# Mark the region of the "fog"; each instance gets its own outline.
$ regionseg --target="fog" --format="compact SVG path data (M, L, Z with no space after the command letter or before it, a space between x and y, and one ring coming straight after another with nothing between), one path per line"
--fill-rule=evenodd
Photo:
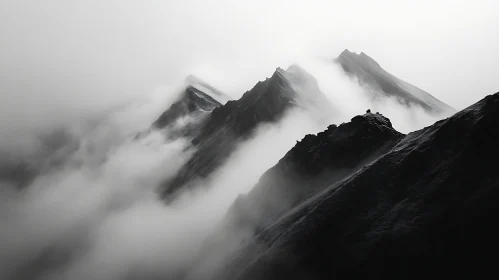
M344 72L341 66L328 60L316 59L303 59L299 63L310 73L317 79L319 87L328 99L335 107L330 122L338 124L344 122L348 122L354 115L364 114L369 108L373 113L378 112L389 118L394 128L403 133L408 133L430 125L439 120L450 116L453 112L445 112L438 114L430 114L422 108L418 106L404 106L399 103L395 97L391 97L379 94L376 89L368 88L363 84L360 83L356 77L352 77Z
M142 129L149 126L155 116L155 108L166 98L153 94L148 98L114 111L100 120L95 124L71 131L79 141L79 147L66 161L63 167L43 173L30 185L20 191L6 185L2 185L1 221L0 242L3 249L0 258L2 265L0 269L0 278L5 279L9 276L15 279L25 277L32 278L45 276L43 272L55 268L81 254L95 243L92 236L98 234L98 229L113 221L113 217L117 217L133 208L136 203L143 203L142 211L154 210L148 202L156 201L155 188L160 180L173 174L188 157L188 154L182 151L186 144L180 140L165 146L163 134L155 133L139 142L131 141L138 128ZM137 222L130 219L133 225ZM131 231L126 232L133 235Z
M141 99L116 108L89 124L83 122L70 130L79 144L63 165L42 173L33 183L19 191L6 185L2 187L0 208L2 228L0 232L1 261L0 278L5 279L18 279L24 277L32 279L153 279L165 277L181 277L187 272L204 274L207 264L197 257L204 243L215 231L237 196L248 192L264 172L273 165L306 134L324 130L328 124L345 122L355 115L363 113L367 108L385 110L397 129L409 132L437 119L416 108L407 108L390 99L383 99L373 102L355 78L348 77L337 64L322 60L311 59L300 62L303 67L317 78L319 87L334 108L319 115L310 108L298 108L291 110L276 124L262 124L256 131L253 138L241 143L224 165L206 179L194 182L193 190L184 192L177 200L167 206L157 195L157 188L160 182L172 176L189 157L193 151L188 149L189 139L167 140L168 131L154 131L135 141L136 133L147 130L156 117L173 103L182 88L177 86L163 87ZM209 261L222 260L237 242L228 242L227 246L209 254ZM216 268L224 263L208 263ZM225 232L229 236L241 236Z
M389 72L427 91L459 110L499 88L495 74L499 71L498 38L495 34L497 4L493 1L458 2L440 1L417 4L401 4L397 1L379 1L375 4L326 1L257 1L236 3L232 1L150 1L143 3L132 1L1 1L0 8L0 84L0 155L45 163L54 157L44 152L43 136L61 128L70 136L66 151L56 155L62 164L44 169L32 182L22 188L5 183L0 184L0 279L174 279L182 277L189 271L204 274L207 265L197 257L205 242L217 228L236 197L249 191L263 173L277 162L304 134L321 132L331 123L340 124L369 109L387 116L397 130L407 133L431 124L444 116L429 115L418 106L405 107L392 98L370 99L368 94L375 90L361 87L356 79L348 76L330 60L346 48L368 53ZM296 62L318 79L318 86L332 105L332 110L317 114L306 107L289 110L277 124L262 124L250 139L240 143L226 162L208 178L194 182L194 187L167 206L157 195L157 185L175 174L191 155L190 139L165 140L169 131L154 131L134 140L137 133L148 131L152 122L179 97L185 76L192 73L237 99L258 81L271 76L276 67L286 68ZM193 120L188 116L175 124L180 126ZM212 253L224 254L232 248L223 248Z
M180 140L166 143L164 134L169 131L151 133L137 141L128 133L121 133L116 137L116 131L130 131L135 125L125 121L138 117L153 106L154 102L141 105L133 104L111 114L86 134L80 135L83 143L91 142L99 153L90 153L84 144L74 153L63 168L41 175L29 186L20 192L3 185L0 207L2 230L0 234L0 245L3 249L0 255L1 268L0 275L1 279L17 279L25 277L32 279L121 279L129 277L143 279L158 277L175 277L190 265L204 241L219 223L238 194L249 191L262 173L278 161L303 135L321 130L305 112L298 110L289 112L282 122L275 125L263 125L257 131L255 137L240 144L238 149L217 172L207 180L196 182L194 191L186 192L172 204L167 206L159 198L156 191L160 182L173 175L189 157L192 150L185 151L187 140Z

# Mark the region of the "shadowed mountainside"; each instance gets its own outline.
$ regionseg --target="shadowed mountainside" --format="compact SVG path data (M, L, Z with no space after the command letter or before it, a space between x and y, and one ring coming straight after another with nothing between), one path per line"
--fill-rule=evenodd
M396 132L385 117L371 113L354 117L350 123L330 127L316 136L308 135L281 159L278 164L265 173L249 194L239 197L229 211L222 230L206 243L207 248L214 248L230 239L224 232L239 234L239 239L232 237L236 249L226 257L229 264L215 274L217 279L347 279L358 278L381 279L418 279L431 276L475 275L494 271L494 265L484 256L493 256L498 245L494 219L499 213L499 175L496 162L499 155L499 93L489 96L449 118L407 135Z
M164 183L160 188L160 194L169 201L177 191L185 185L200 179L206 178L215 170L222 165L241 140L248 139L259 124L277 122L288 108L295 106L313 108L316 112L325 111L334 112L333 106L340 106L340 104L330 104L318 87L317 80L299 66L293 64L285 71L279 67L269 79L258 83L238 100L228 101L224 106L209 97L221 94L202 94L199 101L200 92L196 91L192 94L188 86L183 99L176 103L155 122L154 127L173 126L179 119L188 118L187 124L182 124L181 128L173 129L170 134L176 137L181 136L187 136L193 138L192 143L196 150L193 156L181 169L178 175ZM359 55L345 50L336 60L347 73L358 76L363 84L373 88L385 96L396 97L399 102L408 106L415 104L434 114L454 112L454 109L425 92L399 79L385 71L374 60L363 53ZM201 88L212 88L207 85Z
M196 149L191 159L185 164L174 178L164 183L162 187L162 194L167 199L172 196L179 189L186 184L195 180L205 178L211 174L216 168L220 167L233 151L238 143L251 137L255 129L262 123L271 123L279 121L287 109L294 107L314 107L328 106L329 103L317 85L317 81L309 74L298 66L294 65L285 71L279 67L270 78L256 84L251 90L246 92L239 100L229 101L225 105L215 108L207 118L201 122L199 134L191 141Z

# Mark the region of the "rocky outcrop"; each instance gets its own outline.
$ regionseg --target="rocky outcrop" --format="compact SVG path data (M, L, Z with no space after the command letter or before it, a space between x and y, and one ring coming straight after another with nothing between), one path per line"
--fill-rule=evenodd
M267 226L274 218L280 216L293 206L333 183L352 174L384 153L397 143L403 135L395 130L388 119L380 114L365 113L367 114L354 117L351 122L338 125L330 125L326 130L315 135L307 135L300 141L272 168L265 173L257 184L248 195L240 196L233 206L233 210L239 212L235 215L243 219L245 225L250 226L255 225L260 228Z
M381 279L419 279L423 277L440 276L450 277L495 272L495 267L488 256L494 256L498 243L494 217L499 214L499 178L496 161L499 156L499 92L444 120L405 136L393 130L388 119L371 113L353 118L350 123L334 126L315 136L307 136L292 149L279 163L267 172L249 194L238 199L229 212L223 228L229 232L252 233L236 243L238 248L228 258L228 262L215 279L347 279L358 278Z

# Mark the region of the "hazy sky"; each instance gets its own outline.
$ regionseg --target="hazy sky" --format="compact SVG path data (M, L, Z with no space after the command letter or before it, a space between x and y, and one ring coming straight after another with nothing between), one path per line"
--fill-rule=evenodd
M54 0L50 1L0 0L0 87L2 120L18 121L36 125L36 120L71 118L92 110L97 110L150 92L160 86L180 82L186 74L193 72L236 98L258 81L270 75L277 66L285 67L301 57L310 56L336 57L345 47L355 52L365 52L379 62L389 72L427 91L455 107L460 109L499 89L499 6L496 1L305 1L278 0L228 1L223 0L205 1L80 1Z

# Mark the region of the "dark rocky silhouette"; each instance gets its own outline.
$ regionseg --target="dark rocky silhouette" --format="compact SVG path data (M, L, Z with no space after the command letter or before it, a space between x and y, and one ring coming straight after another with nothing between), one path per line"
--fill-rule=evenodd
M207 248L224 247L231 236L237 249L229 255L223 268L210 277L217 279L417 279L428 277L485 276L487 272L496 275L494 263L499 231L495 225L495 218L499 213L499 175L497 168L499 149L499 93L495 93L447 119L405 136L394 130L389 120L381 115L367 113L339 126L331 125L327 130L316 135L308 135L291 150L272 168L266 172L249 194L239 197L231 208L220 232L207 242ZM239 239L232 236L239 234Z
M255 128L261 123L278 121L287 109L294 106L301 106L319 109L315 111L334 111L318 87L316 79L297 65L292 65L285 71L279 68L275 71L272 77L262 82L257 83L254 88L247 92L238 100L232 100L221 106L209 98L199 98L199 94L191 94L189 86L180 101L176 103L155 122L154 127L161 127L170 126L183 116L192 116L195 120L177 129L170 129L170 136L177 137L187 136L193 138L192 143L197 149L192 158L181 169L177 176L162 184L160 191L165 198L170 199L179 188L197 179L207 178L215 170L223 164L239 141L244 140L251 136ZM399 79L385 71L374 60L363 53L359 55L345 50L336 60L344 68L346 72L357 76L367 85L377 89L385 95L396 97L402 103L408 105L418 105L432 113L445 113L454 112L454 109L425 92Z
M248 139L253 133L259 124L276 122L282 117L286 110L294 106L319 107L329 103L319 89L316 79L295 64L286 71L280 68L276 69L272 76L264 81L258 82L251 90L246 92L239 100L228 101L225 105L216 107L207 118L200 123L200 131L192 141L197 150L189 161L185 164L174 178L164 183L162 187L162 194L165 199L171 199L179 188L194 180L208 177L214 170L221 166L228 156L232 153L239 142Z
M374 59L362 52L359 55L346 49L334 60L340 64L344 71L349 74L357 77L362 85L380 92L384 95L394 97L401 103L408 106L413 105L418 105L425 109L427 112L439 114L443 113L447 114L456 112L453 108L424 91L398 78L384 70Z

